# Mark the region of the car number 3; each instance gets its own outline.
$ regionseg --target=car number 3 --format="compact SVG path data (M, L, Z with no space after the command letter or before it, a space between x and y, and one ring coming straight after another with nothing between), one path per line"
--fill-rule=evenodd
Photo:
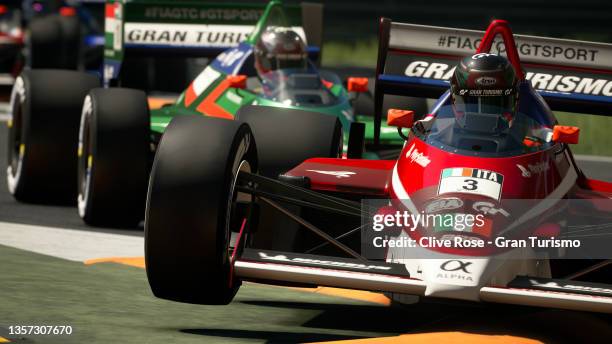
M476 190L478 187L478 181L473 179L465 179L464 182L463 189L466 190Z

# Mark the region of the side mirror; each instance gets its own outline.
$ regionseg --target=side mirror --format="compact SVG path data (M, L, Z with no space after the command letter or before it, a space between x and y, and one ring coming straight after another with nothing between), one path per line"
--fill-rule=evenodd
M367 92L368 90L368 80L367 78L357 77L349 77L347 80L347 90L350 92L355 92L360 93Z
M230 87L234 88L245 89L246 89L246 85L247 77L246 75L228 75L226 79L229 83Z
M402 128L411 128L414 123L414 111L409 110L395 109L389 109L387 113L387 125Z
M579 138L580 128L573 126L565 126L555 125L553 129L552 141L557 142L569 144L576 144L579 142Z

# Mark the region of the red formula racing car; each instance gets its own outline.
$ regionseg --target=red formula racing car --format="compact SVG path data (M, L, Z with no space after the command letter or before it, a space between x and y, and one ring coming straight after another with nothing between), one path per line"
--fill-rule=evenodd
M610 74L610 45L513 35L506 21L495 20L484 34L474 31L395 23L383 18L381 22L376 98L380 110L385 93L440 98L429 114L414 114L411 110L391 109L386 118L406 140L398 160L372 160L329 158L311 158L273 180L258 174L257 141L247 124L199 117L179 116L170 123L157 151L148 189L145 228L146 269L150 285L156 297L188 303L229 304L242 281L304 286L328 286L385 292L400 303L406 295L612 313L610 229L612 184L587 178L578 168L568 145L578 141L579 128L559 125L549 107L587 113L610 113L612 101ZM579 51L596 51L604 58L585 61L576 58ZM526 50L537 45L546 47L547 56ZM462 46L445 44L449 40L463 40ZM465 47L466 41L474 42L476 52Z

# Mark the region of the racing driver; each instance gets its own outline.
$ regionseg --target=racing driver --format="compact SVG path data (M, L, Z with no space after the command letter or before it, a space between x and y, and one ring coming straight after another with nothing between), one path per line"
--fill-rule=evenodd
M513 66L505 57L492 54L480 53L463 59L457 67L451 79L451 100L452 108L455 118L455 131L460 132L462 136L475 138L479 136L491 138L497 137L497 150L510 150L521 147L526 148L538 146L549 141L551 133L550 128L539 125L533 120L522 114L518 114L519 88L519 82Z
M273 71L285 69L308 69L308 56L306 46L300 35L290 28L286 27L269 27L261 35L254 48L255 62L255 67L260 77L265 74Z

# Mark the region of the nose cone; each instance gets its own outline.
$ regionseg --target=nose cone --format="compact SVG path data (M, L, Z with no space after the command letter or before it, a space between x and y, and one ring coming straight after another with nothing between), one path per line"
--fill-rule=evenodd
M482 278L482 273L486 264L483 264L482 259L462 259L464 258L450 259L424 259L422 262L423 272L423 276L427 284L425 296L438 297L442 297L478 301L479 286Z
M550 272L545 265L539 264L534 252L530 249L524 248L511 251L492 257L483 257L467 258L463 256L449 256L442 258L421 259L419 264L422 268L423 278L426 282L425 296L458 299L473 301L480 301L480 289L485 286L505 286L519 275L532 276L550 277Z
M501 259L481 258L467 259L462 257L458 258L449 257L448 259L424 259L421 264L423 268L423 276L427 284L425 296L458 299L474 301L479 301L479 292L482 287L490 283L493 275L497 272L503 263Z

